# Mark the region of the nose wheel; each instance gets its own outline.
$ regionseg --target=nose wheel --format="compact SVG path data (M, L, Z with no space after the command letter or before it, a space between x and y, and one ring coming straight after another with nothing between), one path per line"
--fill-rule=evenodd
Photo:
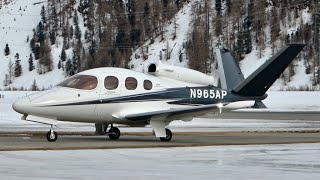
M56 133L53 129L53 126L51 126L51 128L49 132L47 133L46 137L49 142L55 142L58 138L58 136L57 131Z

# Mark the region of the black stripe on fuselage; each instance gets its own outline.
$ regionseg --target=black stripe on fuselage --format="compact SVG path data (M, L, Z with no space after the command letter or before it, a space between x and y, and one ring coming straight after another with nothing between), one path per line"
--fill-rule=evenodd
M185 88L172 88L174 89L170 89L162 91L152 92L148 93L136 94L132 95L115 97L111 98L94 100L71 103L57 104L44 106L42 107L55 106L68 106L83 105L102 104L119 103L138 102L159 101L178 101L182 98L186 97Z
M204 105L220 103L228 103L238 101L249 100L253 100L257 98L251 98L238 96L233 94L229 91L227 92L228 94L223 98L214 98L196 97L192 97L191 93L191 89L195 89L203 91L208 90L220 91L223 90L213 86L205 86L203 87L196 87L188 88L190 87L178 88L173 88L162 91L151 92L117 97L87 101L68 103L49 105L43 106L41 107L56 106L72 106L83 105L104 104L119 103L138 102L161 101L165 101L169 104L176 105Z

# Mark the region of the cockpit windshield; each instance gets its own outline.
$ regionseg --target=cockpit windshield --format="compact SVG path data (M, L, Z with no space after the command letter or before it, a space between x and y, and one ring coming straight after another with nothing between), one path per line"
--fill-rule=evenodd
M57 85L58 86L66 87L71 88L86 90L92 90L96 88L98 83L98 81L96 77L95 76L85 75L75 75L62 82Z

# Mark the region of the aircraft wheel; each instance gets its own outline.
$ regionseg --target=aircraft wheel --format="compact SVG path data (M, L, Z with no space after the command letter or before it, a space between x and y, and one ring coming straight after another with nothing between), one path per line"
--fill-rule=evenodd
M160 137L160 140L163 141L169 142L172 138L172 133L169 129L165 129L166 131L166 137Z
M119 129L117 127L113 127L109 130L109 134L108 135L111 140L115 140L119 139L121 134Z
M54 131L49 131L46 136L47 140L50 142L55 142L58 138L58 134Z

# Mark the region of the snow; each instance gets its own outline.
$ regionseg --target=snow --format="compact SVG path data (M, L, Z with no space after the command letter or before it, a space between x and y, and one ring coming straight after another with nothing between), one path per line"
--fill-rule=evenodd
M188 35L193 25L192 22L192 4L197 2L191 2L185 5L175 16L170 22L165 24L164 31L164 40L161 40L161 36L159 36L155 39L153 44L150 44L150 40L143 44L143 48L148 46L149 51L147 54L148 58L144 63L150 62L156 62L160 61L164 63L178 66L183 67L187 67L187 62L185 61L179 62L179 55L181 49L181 53L185 54L185 49L182 48L183 43L185 43L188 39ZM133 54L131 58L131 63L130 61L129 66L133 66L133 70L142 72L144 65L143 55L141 53L141 48L138 48ZM165 49L167 49L167 43L169 46L169 53L172 49L171 58L166 61L165 54ZM177 28L176 31L177 36L173 40L174 26L175 26L174 19L176 19ZM162 51L162 61L160 59L160 51ZM136 53L140 58L135 58Z
M40 15L41 7L44 5L46 8L46 1L34 0L15 0L7 5L0 9L0 48L2 52L4 49L7 42L10 49L10 56L4 56L4 52L0 54L0 59L2 62L2 66L0 66L0 88L4 89L3 83L5 76L8 72L8 66L10 59L12 63L15 63L16 58L14 57L16 53L19 53L20 57L23 74L23 76L14 79L13 84L8 87L21 88L19 87L30 88L35 79L39 88L47 88L56 84L61 81L64 77L63 72L57 69L57 64L59 60L58 55L60 55L61 51L55 53L55 46L52 46L52 50L54 70L50 72L43 75L38 75L36 69L30 72L29 72L28 68L29 66L28 62L29 56L31 52L29 44L27 40L28 35L30 41L33 36L33 29L37 26L41 19ZM35 59L34 62L36 68L37 62Z
M106 178L111 179L187 179L262 179L316 179L320 178L320 144L295 144L291 145L266 145L232 146L198 147L170 148L130 149L94 150L54 151L32 151L0 152L0 176L4 179L100 179Z
M11 54L5 58L4 53L0 53L0 61L4 62L0 68L0 89L5 89L2 83L8 70L8 64L10 60L14 64L16 52L20 54L21 64L23 68L23 77L15 78L13 84L8 87L21 88L19 87L30 88L35 79L39 88L47 88L56 84L63 80L66 77L63 71L57 69L57 66L62 46L62 38L58 36L56 45L51 46L54 67L53 71L39 76L35 70L28 72L28 59L31 52L28 42L26 40L28 35L30 40L33 34L32 29L36 27L40 20L40 12L43 5L46 7L46 1L34 0L27 1L23 0L16 0L0 8L0 50L4 48L7 42L11 50ZM154 43L150 44L150 39L139 48L134 51L129 66L138 71L143 71L145 62L156 62L160 61L160 50L162 53L162 63L184 67L189 66L185 56L186 53L183 45L188 39L193 26L193 8L198 1L193 1L184 4L180 11L169 21L164 24L164 40L159 36L154 39ZM305 74L304 60L295 62L295 74L290 82L286 84L281 79L276 81L271 90L283 90L304 87L312 85L312 76ZM262 58L259 58L259 53L254 44L253 51L245 56L244 60L241 61L241 68L246 78L250 74L269 58L272 54L271 48L268 45L262 53ZM288 32L292 30L296 31L298 25L301 20L306 24L312 22L312 17L308 9L303 9L299 18L295 20L295 25L287 25L281 28L283 32ZM78 12L79 24L82 34L82 39L84 42L84 34L86 29L83 23L83 17ZM165 60L165 50L168 44L171 55L171 59ZM66 51L68 59L72 57L72 50L71 48ZM148 57L144 62L142 51L142 46ZM173 36L175 29L175 21L177 25L177 36L173 40ZM181 52L185 59L180 63L179 58ZM213 38L213 44L217 44L218 38ZM69 19L71 25L73 24L72 19ZM216 72L210 73L215 76ZM268 32L268 25L265 32ZM145 51L148 45L148 52ZM86 43L83 47L87 47ZM35 60L35 65L38 63Z

